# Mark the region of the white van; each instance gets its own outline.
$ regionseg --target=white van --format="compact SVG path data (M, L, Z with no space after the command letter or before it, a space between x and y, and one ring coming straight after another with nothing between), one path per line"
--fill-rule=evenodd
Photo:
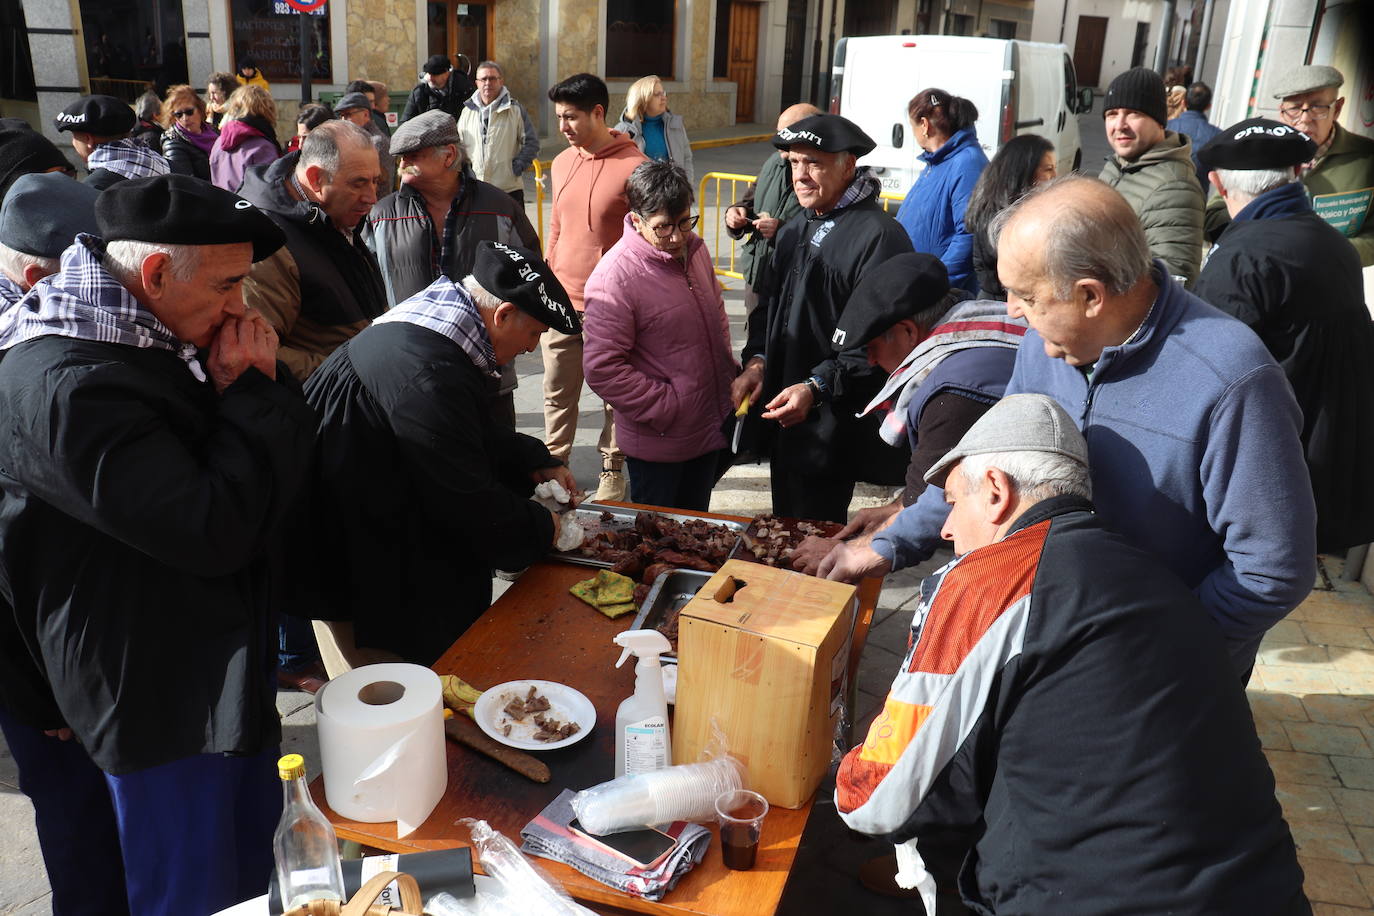
M980 114L975 126L980 143L990 160L1005 142L1018 134L1037 133L1054 143L1061 175L1081 164L1080 140L1076 113L1092 109L1091 89L1079 94L1072 62L1064 45L1002 39L933 35L840 38L835 47L830 110L855 122L878 144L874 151L858 161L872 168L884 191L904 195L924 165L917 157L923 152L912 137L906 109L912 97L925 88L938 88L972 101Z

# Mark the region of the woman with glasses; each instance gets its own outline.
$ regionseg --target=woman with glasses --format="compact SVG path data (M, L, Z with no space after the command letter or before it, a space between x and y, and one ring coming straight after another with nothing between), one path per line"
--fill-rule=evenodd
M190 85L181 84L170 87L162 103L161 122L168 125L161 138L161 148L172 173L188 175L207 181L211 180L210 153L220 133L206 118L206 104Z
M702 239L693 232L699 218L691 215L692 189L685 171L674 163L650 160L636 167L625 185L629 207L622 238L604 255L588 279L585 290L583 363L587 384L614 409L618 444L627 457L630 499L637 503L691 510L708 510L720 451L727 444L721 426L731 410L730 385L740 370L732 354L728 321L710 255Z
M694 182L693 156L682 117L668 110L668 97L659 76L651 75L642 78L631 85L627 93L626 108L614 129L627 135L649 159L674 162L683 167L690 185Z

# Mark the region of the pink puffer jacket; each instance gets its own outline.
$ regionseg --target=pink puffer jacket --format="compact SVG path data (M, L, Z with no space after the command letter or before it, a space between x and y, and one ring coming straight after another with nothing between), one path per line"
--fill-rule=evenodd
M729 327L720 290L706 246L696 234L690 235L685 262L655 248L637 232L627 214L622 238L608 251L591 274L586 285L584 325L584 370L589 387L614 408L618 444L626 455L651 462L685 461L726 446L721 424L731 409L729 386L739 371L731 349Z

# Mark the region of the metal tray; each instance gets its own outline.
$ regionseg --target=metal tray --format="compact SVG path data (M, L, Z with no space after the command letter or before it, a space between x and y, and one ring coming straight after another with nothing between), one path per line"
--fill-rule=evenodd
M669 612L681 609L693 598L714 574L703 571L688 569L673 569L660 574L656 579L630 629L654 629ZM677 662L676 650L660 654L661 661Z
M563 516L576 519L585 529L589 538L599 531L628 529L633 527L640 510L591 502L585 502ZM710 518L704 519L696 515L656 511L652 514L682 522L700 520L727 528L740 534L747 525L732 521ZM568 563L596 568L610 568L613 563L581 555L577 550L564 552L554 551L551 556ZM602 512L612 515L612 519L608 521L601 519ZM731 551L731 555L738 551L738 542Z
M737 559L748 562L768 565L758 558L752 549L760 526L760 518L755 518L743 532L727 559ZM810 520L809 523L821 529L821 536L832 537L845 526L834 522ZM778 518L774 520L782 523L784 527L795 533L798 526L805 520L788 518ZM790 564L776 568L792 569Z

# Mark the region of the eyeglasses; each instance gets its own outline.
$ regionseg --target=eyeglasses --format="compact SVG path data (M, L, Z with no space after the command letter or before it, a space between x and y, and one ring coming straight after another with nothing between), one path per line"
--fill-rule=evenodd
M197 113L197 109L193 107L173 111L172 114L175 119L179 119L190 116Z
M1280 115L1289 122L1297 122L1304 115L1308 115L1313 121L1321 121L1330 117L1333 105L1280 105L1279 110Z
M671 223L660 225L652 225L645 221L645 225L649 227L657 238L664 239L671 237L675 230L679 231L684 234L691 232L696 226L700 219L700 214L683 220L675 224Z
M488 77L477 77L475 81L479 83L490 82L497 82L501 81L502 77L498 76L490 76Z

